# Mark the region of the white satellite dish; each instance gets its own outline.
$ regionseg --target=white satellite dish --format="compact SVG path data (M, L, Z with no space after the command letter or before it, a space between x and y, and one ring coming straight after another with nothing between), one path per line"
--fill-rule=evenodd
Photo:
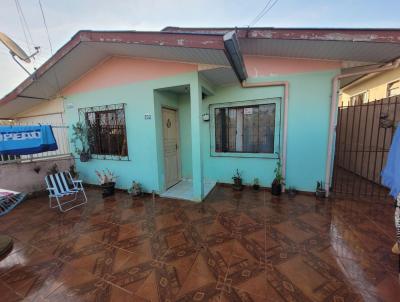
M0 41L9 49L11 54L16 56L27 63L29 63L31 62L30 58L13 40L3 33L0 32Z
M17 64L21 67L29 74L30 74L15 58L15 56L19 58L21 60L27 63L31 63L31 58L38 54L40 48L39 47L35 47L36 52L29 56L25 53L23 49L16 44L12 39L5 34L1 32L0 33L0 40L9 50L12 57Z

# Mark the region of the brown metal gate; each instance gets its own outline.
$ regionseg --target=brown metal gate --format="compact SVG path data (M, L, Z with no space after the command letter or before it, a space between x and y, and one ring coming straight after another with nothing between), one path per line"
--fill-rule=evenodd
M386 162L387 155L390 147L395 128L400 120L400 96L395 96L358 105L346 106L340 106L338 110L336 134L335 154L333 176L333 184L332 189L336 196L340 195L351 196L358 198L364 197L376 199L384 199L388 197L388 191L385 187L381 186L381 172Z

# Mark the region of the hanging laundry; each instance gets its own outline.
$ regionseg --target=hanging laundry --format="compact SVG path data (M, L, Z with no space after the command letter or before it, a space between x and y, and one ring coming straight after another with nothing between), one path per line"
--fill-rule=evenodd
M389 152L386 165L381 175L382 177L382 182L386 187L390 188L390 194L395 200L395 208L396 206L395 214L396 242L392 248L392 252L396 254L400 254L400 127L397 127Z
M51 125L32 125L28 126L0 126L0 155L26 155L57 150L58 148Z
M400 127L397 127L395 134L392 141L387 160L386 165L381 174L382 178L382 184L390 189L390 194L395 200L400 193Z

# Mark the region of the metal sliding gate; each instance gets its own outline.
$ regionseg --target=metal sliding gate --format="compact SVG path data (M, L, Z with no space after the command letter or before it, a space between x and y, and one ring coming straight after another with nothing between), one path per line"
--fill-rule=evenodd
M388 197L388 190L381 185L381 172L385 164L396 126L400 120L400 96L395 96L358 105L346 106L340 106L338 110L336 133L336 139L332 189L335 195L353 196L355 198L361 198L384 199Z

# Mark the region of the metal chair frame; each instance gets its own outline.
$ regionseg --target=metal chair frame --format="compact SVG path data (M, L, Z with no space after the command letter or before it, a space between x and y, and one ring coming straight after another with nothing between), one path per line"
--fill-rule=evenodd
M61 212L66 212L72 209L87 203L87 197L81 180L74 180L71 175L69 171L59 172L55 174L45 176L45 180L49 194L49 207L54 208L58 207ZM78 194L82 195L82 199L80 203L68 207L64 206L78 199ZM65 201L61 201L60 199L67 196L72 196L70 195L74 195L73 199ZM54 206L53 204L53 199L57 200ZM68 179L67 181L66 176Z

